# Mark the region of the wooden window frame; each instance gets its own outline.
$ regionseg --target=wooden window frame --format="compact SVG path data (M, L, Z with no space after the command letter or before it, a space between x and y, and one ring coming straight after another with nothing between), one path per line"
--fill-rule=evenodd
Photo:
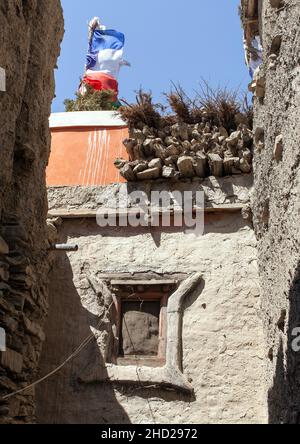
M163 284L152 283L135 283L130 285L132 287L143 287L144 291L133 291L129 297L128 295L129 291L124 289L129 286L125 281L119 286L119 291L114 295L114 299L116 326L116 344L115 348L117 356L112 357L118 365L143 365L153 367L157 367L165 365L166 359L167 322L167 310L168 300L172 293L176 288L175 284L168 286L164 283ZM147 301L150 302L160 302L159 325L158 348L158 353L156 356L150 355L133 355L120 356L119 352L120 348L121 333L122 327L122 305L124 301L139 302ZM152 291L153 287L158 287L159 285L162 287L162 291Z

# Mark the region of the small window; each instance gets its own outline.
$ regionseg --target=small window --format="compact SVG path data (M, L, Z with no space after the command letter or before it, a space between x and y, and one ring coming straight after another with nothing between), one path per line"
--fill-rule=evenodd
M159 329L160 307L160 301L130 301L124 300L122 303L121 328L120 341L120 351L119 355L123 357L134 355L157 356L159 348Z
M167 307L168 299L175 289L175 285L142 285L138 283L130 285L124 284L114 285L113 291L116 297L116 319L117 333L115 350L117 355L113 359L118 365L161 366L165 364L167 326Z

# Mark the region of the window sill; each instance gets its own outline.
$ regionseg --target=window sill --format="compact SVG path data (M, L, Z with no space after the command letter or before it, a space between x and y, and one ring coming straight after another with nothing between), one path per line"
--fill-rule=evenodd
M143 367L143 366L155 368L156 367L164 367L166 363L164 359L158 358L154 356L148 357L150 356L127 356L125 357L119 357L117 360L117 365L120 366L134 366Z

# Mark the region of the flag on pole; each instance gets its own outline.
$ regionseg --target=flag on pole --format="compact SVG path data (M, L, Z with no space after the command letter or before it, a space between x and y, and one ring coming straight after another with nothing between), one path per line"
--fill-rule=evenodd
M82 83L91 85L96 90L112 90L115 92L116 100L118 95L118 79L120 68L123 66L130 66L130 64L123 59L125 40L125 36L123 33L110 29L106 29L106 27L101 25L99 18L94 18L90 23L89 46L86 63L86 72Z

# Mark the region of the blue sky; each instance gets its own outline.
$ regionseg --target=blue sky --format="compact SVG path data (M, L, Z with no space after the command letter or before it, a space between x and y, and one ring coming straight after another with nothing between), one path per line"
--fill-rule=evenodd
M122 68L119 81L120 97L132 102L135 97L135 91L141 87L152 92L156 100L164 100L162 93L170 90L171 82L180 83L191 96L203 77L213 85L226 85L232 88L240 87L241 91L245 91L249 82L249 76L244 60L242 30L238 13L239 0L123 0L105 1L95 0L62 0L65 20L65 35L56 73L56 96L52 108L53 112L64 111L63 102L65 98L73 98L83 71L87 49L87 23L93 16L99 16L103 24L111 28L124 32L126 36L125 58L132 64L131 68Z

